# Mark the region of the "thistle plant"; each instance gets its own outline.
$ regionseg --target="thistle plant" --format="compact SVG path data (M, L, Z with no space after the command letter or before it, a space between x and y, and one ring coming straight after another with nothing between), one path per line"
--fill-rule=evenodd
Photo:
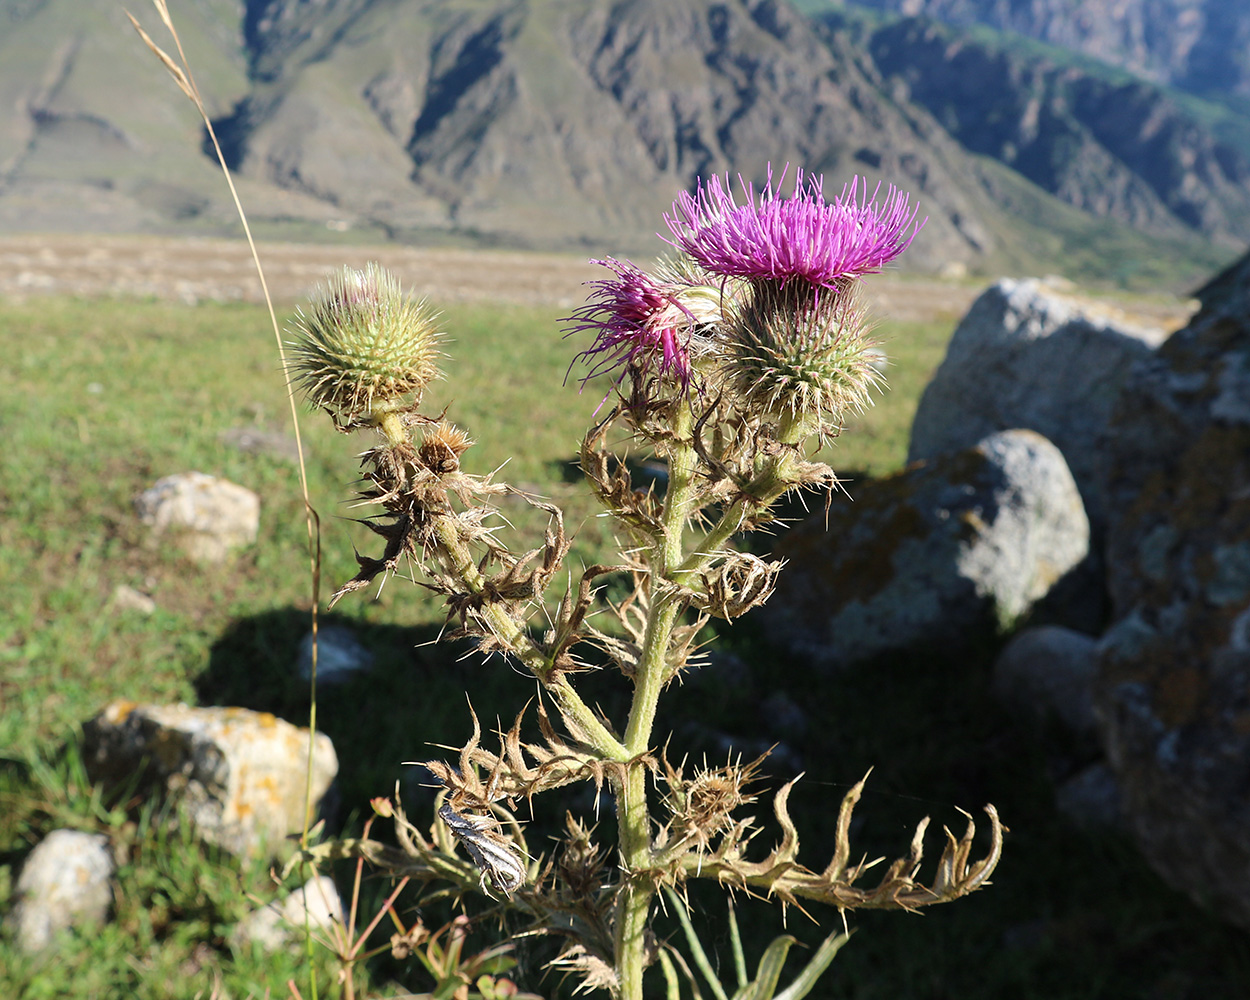
M964 896L987 882L1000 854L1002 828L991 805L989 852L972 861L973 823L958 838L949 832L932 882L918 881L926 821L921 822L906 854L867 879L868 863L853 861L848 828L864 782L843 797L832 857L813 867L799 858L799 836L787 808L793 780L773 794L771 809L782 835L772 851L755 851L758 761L688 767L654 730L660 696L688 669L710 619L733 620L769 599L782 564L735 548L735 537L774 524L776 503L793 490L816 490L832 503L836 474L810 456L871 400L882 379L856 286L904 252L922 225L908 196L892 188L871 192L858 180L827 201L820 178L797 173L789 196L770 173L762 190L714 177L679 198L666 218L669 257L649 271L611 257L598 262L607 272L567 322L566 333L589 340L574 360L585 365L583 383L610 386L580 447L580 470L623 541L616 562L566 570L570 542L560 510L461 466L472 440L442 415L421 412L422 392L438 372L440 332L435 317L380 269L346 270L326 286L296 323L288 376L345 431L371 434L358 499L375 510L366 523L383 541L378 555L357 555L360 571L336 591L331 603L389 573L412 573L446 601L448 638L463 637L531 675L542 693L529 723L525 711L488 747L478 723L455 759L426 762L443 787L432 825L424 832L394 802L381 810L396 821L399 850L365 839L310 850L363 855L403 875L497 898L564 943L554 966L626 1000L641 1000L647 966L658 965L673 996L687 961L649 929L661 899L681 909L686 884L700 878L786 905L915 909ZM617 843L603 844L588 819L567 816L563 841L549 859L533 853L514 814L519 803L573 783L589 783L615 802ZM541 545L518 553L499 540L495 502L514 495L546 511L548 527ZM608 663L631 694L627 716L609 719L578 694L579 675ZM667 487L638 489L612 442L655 454L667 467ZM758 998L773 995L788 939L778 939L751 983L739 961L739 986ZM846 937L834 933L783 996L802 996ZM681 911L690 956L722 998L687 916ZM630 580L628 595L615 603L604 597L609 574Z

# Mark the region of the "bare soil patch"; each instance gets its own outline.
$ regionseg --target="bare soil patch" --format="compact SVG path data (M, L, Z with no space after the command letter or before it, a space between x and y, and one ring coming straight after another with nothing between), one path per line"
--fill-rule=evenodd
M262 301L262 291L247 245L241 240L130 235L0 234L0 295L62 294L83 297L150 297L166 300ZM406 288L435 302L492 301L573 309L585 300L584 282L605 276L606 272L581 256L536 252L326 244L263 243L259 248L271 295L285 306L303 299L311 289L342 265L360 266L373 259L397 273ZM867 292L872 315L902 321L956 321L987 284L889 273L868 279ZM1193 303L1170 299L1108 298L1087 299L1069 288L1064 292L1112 318L1174 330L1192 313Z

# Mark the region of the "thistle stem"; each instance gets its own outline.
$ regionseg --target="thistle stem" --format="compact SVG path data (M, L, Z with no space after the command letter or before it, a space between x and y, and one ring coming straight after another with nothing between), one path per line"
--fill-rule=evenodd
M691 441L692 415L688 404L676 405L672 420L673 440L669 456L669 482L660 519L660 527L651 552L651 583L650 602L640 658L636 671L634 695L625 736L625 747L635 756L647 751L659 696L668 679L667 657L672 630L676 620L678 605L671 583L683 560L683 537L694 499L694 484L697 455Z
M647 752L660 694L670 677L667 655L680 604L671 582L683 559L683 536L695 498L695 473L697 457L691 438L693 418L688 404L676 404L671 423L674 438L669 453L669 480L658 532L650 555L652 568L650 602L640 658L636 670L633 700L625 736L625 747L634 758ZM639 763L629 768L618 789L618 814L621 855L626 875L619 900L616 922L616 966L621 1000L641 1000L646 928L655 888L650 881L633 873L650 867L652 858L651 825L646 795L646 772Z
M719 520L705 536L698 551L690 553L673 571L672 578L677 584L690 585L694 576L723 548L732 536L740 530L751 509L766 510L798 481L785 473L790 455L772 456L762 463L755 476L743 489L743 494L728 507Z
M696 552L683 556L683 535L694 505L697 455L691 439L692 413L684 404L672 414L673 443L669 453L669 482L657 536L651 552L652 581L647 622L635 679L634 695L624 746L635 757L647 752L659 697L670 676L667 654L681 604L677 586L690 580L740 528L751 508L766 509L794 483L787 473L792 456L784 452L761 461L742 497L730 505ZM621 854L626 874L619 901L616 922L616 964L619 997L623 1000L641 1000L646 928L656 885L637 872L655 865L644 768L636 765L629 768L619 788L618 809Z
M606 727L566 680L553 670L550 660L532 641L521 623L499 602L485 601L481 613L493 635L536 677L553 699L566 723L576 738L586 743L606 760L625 761L632 755ZM450 569L472 594L479 595L486 593L486 581L476 564L453 519L449 517L438 517L433 531Z
M385 437L392 448L409 443L409 436L399 412L391 410L384 410L373 415L373 423Z

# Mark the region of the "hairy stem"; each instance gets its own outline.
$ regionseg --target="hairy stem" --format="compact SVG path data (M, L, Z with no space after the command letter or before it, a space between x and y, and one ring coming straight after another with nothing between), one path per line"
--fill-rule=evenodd
M635 679L635 689L624 743L634 756L647 751L659 696L668 679L667 652L678 609L677 597L670 585L683 561L683 537L695 498L695 474L697 455L690 438L692 415L688 405L679 404L673 416L672 427L674 438L669 455L669 480L660 520L661 528L651 550L650 603L640 659Z
M399 413L392 410L381 410L373 415L373 423L384 436L392 447L408 444L410 439L407 430Z
M676 584L688 584L739 529L751 510L767 508L792 485L788 465L794 459L786 453L763 460L741 498L730 505L696 552L684 556L682 538L696 499L695 478L697 455L690 438L692 419L689 409L683 406L673 419L674 442L669 453L669 483L661 519L661 530L651 551L652 578L648 618L635 681L634 697L624 743L633 756L647 752L659 697L669 678L667 654L680 607ZM647 924L656 886L650 881L633 873L654 865L644 769L631 766L618 792L621 853L626 875L619 900L616 924L616 968L621 1000L641 1000Z
M553 699L573 736L591 747L606 760L627 761L631 755L624 745L611 733L565 678L553 670L549 657L533 642L522 624L499 602L485 601L481 613L493 635L536 677ZM448 567L472 594L481 595L486 592L486 582L452 517L438 517L434 530Z
M650 555L652 573L649 609L624 746L635 758L648 750L659 697L668 679L668 652L680 605L676 590L670 585L683 557L683 536L695 499L696 453L691 440L692 416L688 404L677 404L672 421L673 441L669 453L669 478L659 530ZM616 923L616 966L621 1000L641 1000L647 923L655 888L651 882L632 874L651 866L651 824L646 795L646 772L640 764L630 767L617 792L621 855L626 874L619 899Z
M785 493L796 484L797 480L793 475L793 456L785 453L767 458L759 464L753 479L743 488L743 494L726 508L721 517L703 539L698 550L689 554L672 572L674 582L689 586L700 572L741 528L748 515L753 511L765 511Z

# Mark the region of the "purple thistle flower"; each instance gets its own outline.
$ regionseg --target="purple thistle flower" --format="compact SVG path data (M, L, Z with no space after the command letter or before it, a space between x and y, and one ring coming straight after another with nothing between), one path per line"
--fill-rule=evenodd
M662 376L671 376L687 388L691 377L690 341L696 327L713 317L708 313L715 311L719 319L719 290L692 283L661 282L631 263L610 258L590 261L612 269L616 277L589 282L592 288L587 304L567 318L574 324L566 329L566 335L592 330L597 336L593 344L574 359L584 360L591 370L582 378L583 383L620 366L622 376L630 367L646 373L655 365ZM709 310L709 299L717 304Z
M695 195L683 192L673 204L673 215L664 214L673 238L672 242L711 273L741 278L786 283L798 278L816 287L837 288L862 275L880 270L904 251L924 223L915 221L919 207L909 204L909 196L890 186L880 205L876 201L881 185L867 198L867 182L856 177L833 202L824 201L821 176L808 175L806 188L802 169L797 172L794 191L788 199L778 196L786 171L774 183L770 165L767 183L756 200L754 187L739 179L745 203L736 204L728 178L712 177L697 187Z

